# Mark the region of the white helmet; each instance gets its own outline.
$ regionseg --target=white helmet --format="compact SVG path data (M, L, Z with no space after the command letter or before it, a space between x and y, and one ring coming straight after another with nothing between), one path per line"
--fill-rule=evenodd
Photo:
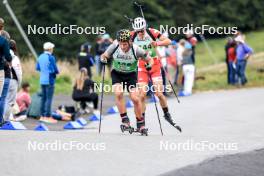
M145 19L141 17L136 17L138 18L135 18L132 24L133 29L136 31L143 30L141 29L146 29L147 24L146 26L146 20Z

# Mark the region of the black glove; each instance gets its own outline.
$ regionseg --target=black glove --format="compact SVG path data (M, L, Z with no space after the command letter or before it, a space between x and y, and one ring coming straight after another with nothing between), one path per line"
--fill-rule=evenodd
M149 71L152 69L152 65L148 63L146 63L145 66L146 70Z

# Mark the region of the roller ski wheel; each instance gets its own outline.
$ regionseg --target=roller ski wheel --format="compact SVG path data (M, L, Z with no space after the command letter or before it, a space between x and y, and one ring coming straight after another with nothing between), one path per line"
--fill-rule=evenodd
M148 136L148 129L146 128L141 128L143 129L138 129L133 132L135 132L140 133L142 137L143 136Z
M126 130L127 131L131 134L134 132L134 128L126 124L122 124L121 123L120 128L123 134Z
M137 119L137 128L136 132L140 133L143 137L144 134L144 136L148 136L148 130L149 129L145 128L145 120L143 116L141 119Z
M140 131L141 136L148 136L148 129L145 128L141 130Z
M134 128L130 126L130 121L128 117L126 116L127 117L123 117L122 120L122 125L121 123L120 127L123 134L126 130L127 131L131 134L133 133L134 129Z
M174 127L180 132L182 132L182 131L181 127L176 124L173 120L170 114L171 113L166 113L164 116L165 120Z

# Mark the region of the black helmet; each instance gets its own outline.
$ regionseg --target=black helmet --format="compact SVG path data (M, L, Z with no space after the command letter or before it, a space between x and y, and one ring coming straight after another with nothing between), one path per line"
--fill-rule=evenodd
M131 37L130 32L128 29L122 29L117 32L117 37L116 35L117 40L121 42L125 42L129 41Z
M93 46L89 43L91 42L87 42L83 44L82 44L80 49L81 51L90 52L92 47Z

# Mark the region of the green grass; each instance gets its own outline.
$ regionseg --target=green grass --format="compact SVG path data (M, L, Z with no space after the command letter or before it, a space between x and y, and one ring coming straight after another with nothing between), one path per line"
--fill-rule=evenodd
M60 77L59 75L56 81L55 90L55 94L63 94L70 95L72 91L72 82L70 77L66 75L61 75ZM31 87L30 88L30 92L31 94L36 92L40 91L39 76L33 75L34 76L24 78L23 82L24 81L25 81L29 82Z

